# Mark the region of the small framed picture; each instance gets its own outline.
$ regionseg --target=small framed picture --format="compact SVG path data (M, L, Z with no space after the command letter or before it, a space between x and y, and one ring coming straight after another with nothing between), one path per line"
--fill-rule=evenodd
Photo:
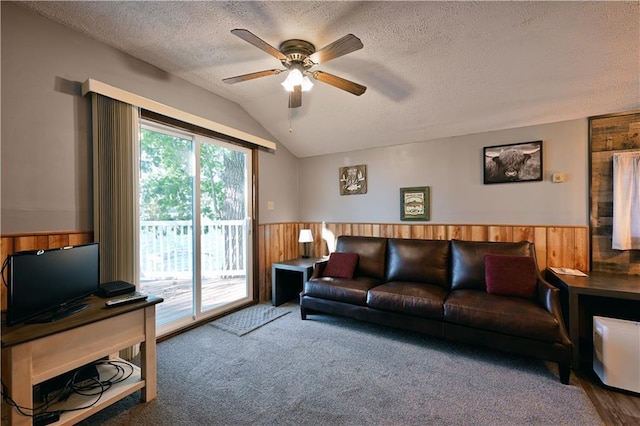
M357 166L339 167L339 173L340 195L367 194L367 172L366 165L355 165Z
M430 208L429 197L429 189L428 185L423 187L414 187L400 188L400 218L404 221L428 221Z
M542 141L534 141L530 142L483 147L484 173L484 184L536 181L542 181L543 177L543 166Z

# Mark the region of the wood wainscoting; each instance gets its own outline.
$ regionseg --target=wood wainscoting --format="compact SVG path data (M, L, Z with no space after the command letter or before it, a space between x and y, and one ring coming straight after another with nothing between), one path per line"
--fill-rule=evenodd
M535 244L538 265L542 271L548 266L557 266L589 271L589 231L587 226L552 226L494 225L420 224L326 223L326 229L336 237L344 235L447 240L455 239L479 241L512 242L526 240ZM279 223L275 224L261 224L258 229L259 235L258 260L259 298L262 303L271 299L271 263L299 257L302 252L302 245L297 242L299 230L305 228L311 229L314 237L313 249L311 255L318 257L329 254L326 244L322 237L322 223Z
M327 223L326 228L336 238L341 235L372 236L444 240L457 239L480 241L518 241L525 240L535 243L539 266L541 270L549 266L559 266L589 271L589 227L570 226L474 225L436 224L381 224L359 223ZM322 223L291 223L261 224L258 228L258 270L254 271L258 278L259 302L269 301L271 297L271 264L275 262L300 257L302 253L302 245L297 242L300 229L306 228L311 229L314 237L312 256L321 256L329 254L326 244L322 238ZM0 237L0 258L4 261L7 255L20 251L54 248L93 242L93 232L71 231L65 232L37 233L4 235ZM0 287L1 305L6 310L6 290Z

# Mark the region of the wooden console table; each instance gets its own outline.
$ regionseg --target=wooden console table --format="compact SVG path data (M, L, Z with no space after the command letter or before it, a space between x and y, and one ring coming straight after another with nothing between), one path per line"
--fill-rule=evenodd
M598 315L637 321L640 320L640 276L605 273L601 272L588 272L589 276L583 277L559 274L547 269L546 277L549 282L560 289L563 307L563 314L574 348L572 365L574 369L592 369L593 333L593 316Z
M97 360L105 358L116 358L118 351L141 342L140 354L141 368L134 367L134 374L126 380L115 385L105 392L95 406L78 411L63 412L56 425L77 423L113 403L140 389L142 401L150 401L157 396L155 305L164 299L150 296L146 300L105 309L105 300L92 295L87 301L91 307L69 317L50 323L43 324L17 325L7 328L3 317L2 330L2 379L8 394L17 405L30 408L34 406L32 386ZM32 418L20 414L15 408L4 405L8 412L10 425L32 425ZM83 407L88 403L85 399L79 406Z

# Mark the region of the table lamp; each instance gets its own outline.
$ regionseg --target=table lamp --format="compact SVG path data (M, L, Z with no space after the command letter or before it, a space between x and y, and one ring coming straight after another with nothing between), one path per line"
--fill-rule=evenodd
M303 243L303 249L304 247L302 258L309 258L309 243L313 243L313 237L312 233L310 229L301 229L300 232L298 241L299 243Z

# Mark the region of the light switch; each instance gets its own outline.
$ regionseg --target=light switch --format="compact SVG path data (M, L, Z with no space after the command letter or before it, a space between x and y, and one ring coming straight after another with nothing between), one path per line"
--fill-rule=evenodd
M267 209L270 210L274 210L275 206L274 201L267 201Z

